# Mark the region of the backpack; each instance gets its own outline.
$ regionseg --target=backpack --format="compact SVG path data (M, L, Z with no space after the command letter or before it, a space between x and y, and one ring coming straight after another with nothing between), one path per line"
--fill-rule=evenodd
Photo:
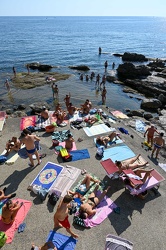
M49 197L49 199L48 200L51 205L55 206L58 200L59 200L59 196L55 193L52 193Z
M6 162L7 161L7 157L4 155L0 155L0 164L2 164Z
M7 234L6 236L5 232L0 231L0 248L5 245L7 238Z

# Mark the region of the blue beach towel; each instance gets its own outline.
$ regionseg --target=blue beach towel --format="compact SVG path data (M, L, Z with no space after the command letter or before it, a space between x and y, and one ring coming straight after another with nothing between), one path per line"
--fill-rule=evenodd
M57 232L51 230L49 233L49 234L47 238L46 242L51 241L52 241L55 247L57 247L58 250L74 250L76 246L77 240L72 237L67 236L59 233L55 233Z
M89 153L87 149L84 149L80 150L74 150L69 153L72 155L72 161L75 161L85 159L90 158L90 157Z
M145 131L146 126L145 122L144 122L140 120L136 120L136 124L135 124L136 126L136 130L142 133L146 132Z
M37 176L30 185L31 186L36 185L40 186L44 189L45 189L49 190L56 180L63 169L63 166L61 166L57 164L51 162L47 162L45 166L43 168L39 173Z
M104 158L103 156L102 160L110 159L109 158L114 162L117 160L120 161L127 160L125 159L131 158L135 156L135 154L128 146L124 144L120 144L120 145L104 150Z

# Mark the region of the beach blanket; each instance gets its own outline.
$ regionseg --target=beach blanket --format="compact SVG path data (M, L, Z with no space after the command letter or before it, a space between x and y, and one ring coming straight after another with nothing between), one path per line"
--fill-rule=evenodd
M129 117L120 111L116 110L117 111L111 111L111 112L115 117L123 119L128 119Z
M4 224L1 220L0 218L0 231L4 231L6 234L8 238L7 237L7 242L5 243L11 243L14 237L14 235L19 226L24 220L28 212L29 211L32 204L31 201L19 199L18 198L13 200L14 202L18 201L19 203L23 202L23 204L20 209L19 209L15 219L13 223L8 225Z
M113 140L114 141L108 142L107 147L118 144L123 143L123 139L122 141L119 137L116 141L115 137ZM94 138L94 142L97 148L101 146L100 144L96 143L96 139L98 138Z
M48 238L47 236L46 242L50 241L53 242L54 246L59 250L74 250L77 242L77 240L70 236L70 237L56 232L51 230L49 233Z
M14 164L16 160L17 160L19 156L18 152L13 151L9 153L6 157L7 157L7 162L6 160L5 164L10 165ZM4 150L1 154L2 155L6 155L4 154L8 151ZM21 151L24 147L25 146L21 146L21 150L20 148Z
M109 148L104 150L104 158L103 156L102 160L105 160L109 158L114 162L117 160L120 161L127 160L125 159L131 158L135 156L135 154L128 146L123 143L114 147Z
M66 165L66 167L64 167L62 171L58 177L58 178L52 185L49 192L50 194L54 192L55 191L61 195L63 198L67 193L67 189L68 191L77 179L81 172L81 170L72 166Z
M91 228L96 226L100 224L107 218L109 214L113 212L114 208L116 208L117 207L115 203L109 198L106 195L104 198L97 207L96 210L97 210L95 215L92 217L85 219L84 222L86 226L86 227L90 227ZM98 197L101 193L99 190L97 193L97 195Z
M0 111L0 131L4 130L3 129L4 123L5 125L6 117L6 112L4 111Z
M76 150L70 151L70 155L72 155L72 161L75 161L85 159L90 158L90 157L89 153L87 149L84 149L80 150Z
M133 248L133 243L127 240L128 239L121 238L121 237L109 234L110 235L107 235L106 239L105 250L132 250Z
M43 119L39 114L38 119L35 124L35 126L37 126L39 128L46 128L44 127L48 126L54 122L58 121L57 120L56 116L54 116L54 111L49 111L49 118L47 120Z
M136 120L135 125L136 130L141 133L145 133L147 125L145 124L146 123L140 120Z
M83 129L87 135L88 136L90 137L93 136L101 134L110 132L115 131L117 130L114 128L109 128L107 125L103 124L98 124L100 125L96 125L89 127L87 127L83 128Z
M25 116L27 117L22 117L20 123L20 129L21 131L26 128L30 126L35 126L36 120L36 116Z
M63 142L64 141L68 138L68 134L71 134L70 130L65 130L61 131L56 131L52 133L52 140L58 140L59 142Z
M76 146L75 142L73 142L73 146L71 150L68 150L68 152L70 152L77 149ZM65 148L65 142L60 142L58 146L63 146L61 147ZM61 150L56 150L56 146L55 148L55 153L58 154L59 154L59 151Z
M44 189L50 190L51 187L55 181L59 176L59 175L63 169L63 166L61 166L57 164L51 162L47 162L46 164L36 177L32 182L30 185L31 186L36 185L40 186Z
M166 163L159 163L158 166L161 167L166 173Z

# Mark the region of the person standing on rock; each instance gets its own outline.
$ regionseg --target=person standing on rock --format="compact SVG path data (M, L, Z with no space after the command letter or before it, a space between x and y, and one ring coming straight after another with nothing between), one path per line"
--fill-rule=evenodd
M156 157L154 158L158 159L159 151L160 153L161 148L165 146L165 140L163 139L164 133L160 133L159 136L154 138L154 146L151 156L152 158L154 154L156 151Z
M150 125L152 126L150 127L145 131L144 136L145 138L147 133L147 143L152 145L151 146L152 148L153 144L154 134L156 133L160 134L159 133L155 128L154 125Z

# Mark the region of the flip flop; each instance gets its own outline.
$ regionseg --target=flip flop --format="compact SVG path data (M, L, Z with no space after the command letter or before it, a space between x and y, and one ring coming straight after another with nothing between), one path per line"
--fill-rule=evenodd
M26 226L26 223L21 223L18 228L18 233L23 232Z

